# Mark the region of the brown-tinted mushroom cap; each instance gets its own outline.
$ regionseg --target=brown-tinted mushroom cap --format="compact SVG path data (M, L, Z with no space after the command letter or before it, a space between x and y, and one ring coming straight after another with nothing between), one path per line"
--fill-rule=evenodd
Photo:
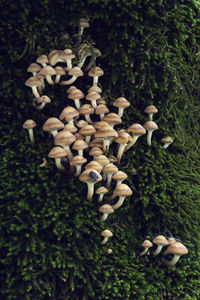
M100 155L94 158L96 159L93 159L103 166L107 165L108 163L109 165L110 160L104 155Z
M110 164L105 165L102 170L103 173L112 174L116 173L118 170L118 168L114 165L112 163L108 163Z
M44 67L40 70L40 73L46 76L51 76L56 75L56 72L54 68L53 68L49 65L48 65Z
M141 245L141 246L145 247L149 247L148 248L153 246L152 242L148 240L146 240L142 242Z
M66 72L64 68L60 66L56 66L55 69L57 75L65 75L66 73Z
M161 141L161 142L166 143L173 143L173 139L169 136L166 136L162 138Z
M63 131L58 132L56 136L55 135L54 144L57 145L61 145L59 146L67 145L71 145L76 139L75 137L71 132L62 130Z
M93 91L94 92L90 92L90 93L86 95L86 99L90 101L95 101L100 98L102 97L97 93Z
M157 124L153 121L147 121L144 125L143 123L143 127L147 129L148 130L157 130L158 128Z
M59 146L55 146L55 148L54 146L48 154L48 157L51 158L59 158L67 156L67 152L61 147Z
M31 77L25 81L25 85L30 87L34 87L35 86L36 87L41 86L41 81L36 77Z
M64 124L58 119L54 117L50 117L52 118L47 119L44 124L43 126L43 130L46 131L50 131L59 130L64 128Z
M107 237L112 237L113 235L113 233L109 230L107 229L101 232L101 234L102 236Z
M98 137L96 138L101 137L101 138L108 137L117 137L118 135L117 131L116 131L109 125L105 125L103 126L95 133L95 137Z
M99 212L104 213L114 213L114 210L111 205L107 204L105 204L99 207Z
M97 115L104 114L108 113L109 111L109 110L107 106L103 104L100 104L96 107L95 112Z
M101 88L100 88L96 85L91 86L88 90L88 94L91 92L95 92L99 94L102 92Z
M102 180L102 177L97 170L93 169L87 169L83 171L79 177L79 180L85 182L98 182ZM92 172L94 173L98 176L96 176L96 180L95 180L90 177L90 173Z
M67 123L63 129L64 130L68 131L72 133L76 133L78 130L73 124L69 123L68 124Z
M36 63L31 63L27 69L27 72L33 72L31 73L38 72L43 68L38 64Z
M88 146L88 145L85 141L77 139L74 143L72 147L73 150L78 150L76 151L80 150L83 150L89 147Z
M184 255L188 253L188 249L181 243L180 242L176 242L168 246L167 251L168 253L180 255Z
M152 242L155 244L160 245L164 245L162 246L168 245L168 242L166 238L162 235L158 235L158 236L154 238Z
M90 136L94 134L95 134L96 130L94 127L95 126L89 125L87 125L85 126L79 130L79 133L84 136Z
M158 112L158 110L154 105L150 105L148 106L144 109L144 110L145 113L150 114L148 113L153 113L153 114Z
M37 103L42 103L42 102L46 103L50 103L51 101L51 100L48 96L44 95L42 96L37 100L39 102Z
M79 24L81 27L88 28L89 26L89 24L88 19L84 18L82 18L79 20Z
M79 113L83 115L89 114L93 114L94 112L94 108L89 104L85 104L81 106L79 110Z
M122 107L123 108L131 106L130 105L129 101L125 98L124 97L120 97L118 98L113 102L113 106L118 107Z
M65 107L59 116L59 119L62 120L66 120L68 122L72 120L74 120L72 119L79 116L79 111L74 108L75 107L69 106L67 107Z
M76 126L79 128L81 128L89 124L88 123L88 122L84 120L80 120L76 122ZM79 112L80 112L80 111L79 110Z
M112 125L116 125L121 123L122 121L120 117L115 113L108 113L102 120L107 122Z
M74 99L72 100L76 99L80 99L84 98L84 94L81 90L77 89L73 89L71 92L71 93L68 94L68 98L70 99Z
M104 72L100 67L94 67L90 69L88 73L88 76L94 77L95 76L101 76L105 73Z
M35 121L31 119L26 120L23 124L23 128L27 129L31 129L36 127L37 125Z
M113 179L117 181L124 180L128 178L128 175L122 171L118 171L112 176L112 180Z
M89 155L94 156L103 155L103 151L98 147L94 147L90 150Z
M137 123L136 123L132 124L132 125L128 127L126 131L129 133L129 132L133 134L134 136L141 135L145 134L146 132L145 128L141 125Z
M70 160L70 165L75 166L79 166L87 162L87 159L79 155L75 156Z
M43 55L39 56L36 60L37 63L44 64L48 64L49 63L49 59L48 59L47 55Z
M101 172L102 168L102 165L100 164L96 161L92 161L88 163L85 167L85 169L94 169L98 171L99 172Z
M113 192L115 195L120 196L128 196L132 195L132 191L129 187L128 185L124 184L119 184L115 189Z
M82 70L78 67L73 67L73 68L69 70L68 74L73 76L80 77L84 75Z
M95 193L99 195L108 193L108 189L105 187L99 187L96 191Z

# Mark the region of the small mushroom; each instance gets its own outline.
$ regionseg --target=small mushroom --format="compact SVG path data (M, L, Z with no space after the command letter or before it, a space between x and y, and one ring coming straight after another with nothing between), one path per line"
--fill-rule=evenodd
M153 115L158 112L158 110L154 105L151 105L147 106L144 110L144 112L148 114L149 116L149 120L152 121L153 119Z
M132 125L128 127L126 131L133 137L133 140L129 143L128 144L125 148L125 151L129 150L136 142L138 138L146 133L146 129L141 125L137 123L136 123L132 124Z
M98 138L103 138L103 150L104 152L108 152L109 151L109 147L112 139L117 137L118 135L117 131L116 131L109 125L105 125L103 126L95 133L95 137Z
M87 125L85 126L79 130L79 133L84 136L85 136L85 140L88 145L90 142L91 136L95 134L96 132L96 128L95 130L94 126L90 125Z
M152 242L148 240L146 240L142 242L141 246L145 248L139 255L140 256L142 256L148 253L149 248L153 246Z
M164 246L168 245L168 242L166 238L162 235L158 235L158 236L154 238L152 242L157 245L157 248L151 253L156 256L157 255L160 253L163 247Z
M73 175L76 177L80 176L81 172L81 166L88 161L87 160L87 159L79 155L75 156L70 160L70 165L75 166L76 168L76 173Z
M55 68L56 74L55 83L58 84L60 80L61 76L63 76L67 73L66 72L64 68L60 66L56 66Z
M123 113L125 108L130 106L130 105L129 101L125 98L124 97L120 97L118 98L113 102L113 106L117 107L118 109L118 115L121 119L123 115Z
M77 78L83 76L83 71L78 67L74 67L68 71L68 75L71 75L72 76L69 80L63 81L60 82L61 85L69 85L76 81Z
M103 187L99 187L96 191L95 193L99 196L98 198L98 202L102 202L103 198L106 193L108 193L108 189L107 188L102 186Z
M168 247L168 249L167 250L169 254L173 254L173 258L170 260L164 259L163 257L163 262L169 266L175 265L178 261L181 256L186 254L188 253L188 249L181 243L180 242L176 242L172 244Z
M68 98L73 100L75 104L76 108L76 109L80 109L81 105L80 104L80 99L84 98L84 94L81 90L77 89L73 89L71 93L68 94Z
M25 81L25 85L32 88L32 91L35 97L38 99L40 98L40 95L37 89L37 87L40 87L41 85L41 81L36 77L31 77Z
M49 59L48 59L47 55L43 55L39 56L36 60L36 62L40 64L44 67L49 63Z
M113 193L116 197L119 196L119 198L117 202L113 205L112 204L113 209L117 209L122 206L123 203L126 197L132 195L132 191L129 187L128 185L124 184L119 184L115 189L113 192Z
M37 101L37 102L41 104L36 106L36 107L38 110L42 110L45 106L46 104L51 103L51 100L48 96L44 95L40 97Z
M170 136L166 136L162 138L161 141L163 143L164 143L163 147L164 149L168 148L168 147L172 142L173 144L173 140Z
M47 65L41 69L40 72L42 75L45 75L47 81L50 85L54 85L54 81L52 80L51 76L56 75L56 70L52 67L49 65Z
M52 118L48 118L45 122L43 126L43 131L45 131L50 132L53 136L54 138L57 135L58 131L59 130L64 128L64 126L63 122L62 122L58 119L54 117L50 117Z
M148 146L151 146L152 133L156 130L158 129L158 128L157 124L153 121L149 121L147 122L142 126L148 131L147 138L147 142Z
M55 160L55 164L58 169L62 171L65 171L65 167L62 165L61 160L62 157L66 157L67 156L67 152L61 147L59 146L55 146L55 148L54 146L48 154L49 159L50 158L54 158Z
M59 132L58 132L54 139L54 144L57 145L62 146L65 150L67 153L70 160L73 158L73 155L71 151L70 146L76 139L74 135L71 132L63 130Z
M107 242L109 238L113 236L113 233L109 230L107 229L103 231L102 230L101 234L104 238L101 242L102 245L106 243Z
M94 113L94 108L89 104L86 104L82 105L79 109L79 113L84 116L86 121L91 124L93 123L93 122L90 117L90 115Z
M95 183L96 183L102 180L102 176L94 169L85 169L87 170L83 171L79 177L79 180L84 182L86 183L88 187L87 198L88 201L92 201L92 199L94 192L94 187Z
M110 187L113 174L117 172L118 170L118 168L114 165L111 163L107 164L106 166L104 166L102 170L103 174L106 174L107 180L107 182L106 185L108 189Z
M35 121L30 119L29 119L25 121L23 125L23 128L27 129L29 133L29 137L32 144L34 144L34 136L33 127L34 129L37 125Z
M99 212L103 213L103 214L100 219L100 221L104 221L109 217L107 216L111 213L114 213L114 210L111 205L107 204L105 204L100 207L99 208Z
M98 81L98 78L104 74L104 71L99 67L94 67L90 69L88 73L88 76L93 77L93 85L97 85Z

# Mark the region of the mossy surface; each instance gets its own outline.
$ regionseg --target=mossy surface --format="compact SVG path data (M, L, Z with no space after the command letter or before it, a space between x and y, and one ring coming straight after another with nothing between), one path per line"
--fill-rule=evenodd
M0 218L1 222L0 249L1 298L6 300L21 299L33 300L62 299L137 299L141 300L172 299L200 299L199 278L200 274L199 251L200 190L199 115L199 75L200 49L199 44L200 9L199 0L162 1L133 0L129 1L95 0L66 2L62 0L56 1L46 0L30 2L9 0L1 2L0 7L2 14L0 22L1 48L0 74L2 83L0 91L1 111ZM131 103L131 107L124 112L123 124L117 128L126 128L133 123L145 123L148 118L143 109L150 104L156 105L159 111L154 118L159 127L153 134L152 148L147 146L145 136L140 137L134 147L127 151L120 164L120 169L128 174L127 183L133 191L133 195L106 221L106 226L113 231L114 235L105 246L101 246L101 231L105 228L105 224L99 222L98 203L86 201L87 186L70 175L59 172L50 158L44 168L39 167L53 145L53 140L41 130L44 122L49 116L58 116L64 106L69 103L64 87L48 87L46 91L53 100L45 109L40 112L33 108L31 90L23 84L29 76L26 69L40 54L47 54L54 49L74 48L75 43L73 38L77 32L79 18L90 16L90 27L85 31L84 38L87 42L95 45L103 54L97 61L97 65L101 66L105 74L100 80L100 85L112 111L117 111L111 106L116 97L125 96ZM152 238L159 234L175 237L187 246L189 253L181 258L177 265L169 268L162 263L161 258L152 256L140 257L141 243L148 234ZM28 134L22 126L25 120L31 118L38 124L35 130L35 146L30 145ZM165 134L174 137L174 143L164 150L160 141ZM84 89L91 84L90 78L85 77L77 83L80 89ZM114 253L107 255L107 248L112 248Z

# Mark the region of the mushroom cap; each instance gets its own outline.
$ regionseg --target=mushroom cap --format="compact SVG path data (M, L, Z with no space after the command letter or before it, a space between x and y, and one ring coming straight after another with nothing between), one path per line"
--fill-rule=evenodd
M180 255L184 255L188 253L188 249L181 243L180 242L176 242L168 246L167 251L168 253Z
M89 155L92 156L96 156L104 154L103 153L103 151L98 147L94 147L90 150Z
M105 125L103 126L95 133L95 137L102 137L100 138L109 137L117 137L118 135L117 131L112 128L113 127L109 125Z
M71 145L76 139L76 138L71 132L62 130L63 131L58 132L54 139L54 144L57 145L63 146L66 145Z
M113 102L113 106L120 108L120 107L125 108L125 107L129 107L130 105L129 101L125 98L124 97L120 97L118 98Z
M58 119L54 117L50 117L52 118L47 119L44 124L43 126L43 130L46 131L52 131L62 129L64 128L64 126L63 122L62 122Z
M50 103L51 101L51 100L48 96L44 95L42 95L37 101L40 103L44 102L45 103Z
M43 68L37 63L31 63L27 69L27 72L38 72Z
M108 163L110 164L105 165L102 170L103 173L112 174L116 173L118 170L118 168L114 165L112 163Z
M55 148L54 146L48 154L48 157L51 158L59 158L64 157L68 155L66 151L61 147L59 146L55 146Z
M121 123L122 121L122 119L115 113L109 113L101 120L108 122L109 124L113 124L116 125Z
M88 28L89 26L89 24L88 19L84 18L82 18L79 20L79 24L81 27Z
M68 95L69 100L70 99L74 99L72 100L76 99L80 99L84 98L84 94L81 90L77 89L73 89Z
M37 125L35 121L31 119L27 119L23 124L23 128L27 129L31 129L36 127Z
M108 107L104 104L100 104L96 107L95 112L97 115L108 113L110 111Z
M83 140L77 139L74 143L72 147L73 150L78 150L76 151L80 150L83 150L87 148L88 148L88 144Z
M96 92L92 91L93 92L88 93L85 98L86 98L86 100L92 101L96 101L96 100L101 98L101 95Z
M91 86L88 90L88 94L91 92L95 92L99 94L102 92L101 88L100 88L96 85Z
M107 103L105 99L101 97L102 98L97 99L96 103L98 104L96 105L102 104L106 105Z
M75 86L70 86L67 90L68 95L69 94L73 91L77 89Z
M75 108L71 106L68 106L64 108L59 116L59 119L62 120L66 120L67 122L73 119L74 118L79 116L79 111L75 109Z
M111 205L107 204L103 204L105 205L100 206L98 210L99 212L104 213L109 213L107 214L111 213L114 213L114 210Z
M153 243L152 242L148 240L144 240L141 244L141 246L146 247L144 248L149 248L153 246Z
M87 159L79 155L75 156L70 160L70 165L75 166L79 166L87 162Z
M36 77L33 76L31 77L25 81L25 85L31 87L37 86L35 87L40 86L41 86L41 81Z
M120 184L114 189L113 193L116 195L121 196L128 196L132 195L132 191L129 187L128 185L124 184Z
M93 169L87 169L83 171L79 177L79 180L85 182L98 182L102 180L102 177L97 170ZM91 171L92 172L96 174L96 180L92 179L90 175Z
M168 245L168 242L166 238L162 235L158 235L158 236L154 238L152 242L155 244L160 245L164 245L162 246Z
M150 105L148 106L144 109L144 110L145 113L150 114L148 113L153 113L154 114L158 112L158 110L154 105Z
M93 77L97 76L101 76L105 73L104 72L100 67L94 66L96 67L91 68L88 73L88 76Z
M147 121L144 125L143 123L143 127L147 129L148 130L153 130L153 131L158 129L158 125L153 121Z
M49 65L47 65L41 69L40 72L42 74L46 76L51 76L56 75L56 70L52 67Z
M75 133L79 130L75 127L77 126L72 125L74 124L68 123L68 125L67 123L63 129L64 130L68 131L72 133Z
M161 141L161 142L166 143L173 143L173 139L169 136L166 136L162 138Z
M113 233L109 230L107 229L101 232L101 234L102 236L107 237L112 237L113 235Z
M95 122L93 125L95 128L96 129L98 130L99 129L103 126L105 125L109 125L108 122L102 121L97 121L99 122Z
M112 177L112 179L117 180L115 181L124 180L128 178L128 175L122 171L117 171Z
M89 124L88 123L86 120L80 120L76 122L76 126L79 128L81 128ZM80 111L79 110L79 112L80 112Z
M99 187L96 191L95 193L99 195L101 194L105 194L108 193L108 189L107 188L102 186L103 187Z
M88 104L86 104L82 105L79 109L79 113L83 115L89 114L93 114L94 112L94 107L93 109L92 105Z
M55 69L57 75L65 75L66 73L66 72L64 68L60 66L56 66Z
M49 63L49 59L48 59L47 55L43 55L45 54L42 55L38 57L37 56L36 62L41 64L45 63L48 64Z
M168 244L170 245L176 242L176 239L172 237L168 239Z
M73 67L73 68L69 70L68 74L73 76L80 77L84 75L82 70L78 67Z
M71 59L75 58L75 56L71 49L64 49L63 51L59 52L59 56L62 60L62 57L64 59L68 59L73 60Z
M92 161L88 163L85 167L85 169L94 169L98 171L98 172L102 172L101 171L103 167L103 166L96 161Z
M79 133L84 136L93 136L91 135L95 134L96 130L94 127L94 126L91 125L87 125L83 127L79 130Z
M109 165L110 160L104 155L100 155L94 158L96 159L93 159L103 166L107 165L108 163Z
M146 129L141 125L137 123L136 123L132 124L132 125L128 127L126 131L129 133L130 132L135 136L139 136L144 134L146 133Z
M129 141L131 137L130 136L127 132L124 132L120 133L116 139L114 141L119 144L127 144Z
M90 148L95 147L103 148L103 140L100 138L95 138L89 143L89 147L92 147Z

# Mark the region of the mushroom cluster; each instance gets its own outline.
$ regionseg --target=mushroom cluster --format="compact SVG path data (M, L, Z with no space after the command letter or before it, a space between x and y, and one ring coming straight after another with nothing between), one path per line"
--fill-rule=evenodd
M145 249L138 255L140 256L149 255L151 254L155 256L160 255L163 257L161 258L163 263L169 266L175 265L178 261L179 259L182 255L186 255L188 252L188 250L185 245L184 245L179 241L178 241L173 237L166 238L162 235L157 235L151 242L149 238L145 240L141 243L141 246Z
M135 144L139 137L147 133L147 144L151 147L152 132L158 128L157 124L153 121L153 114L157 113L158 109L151 105L145 109L145 113L148 113L150 120L143 125L134 123L125 129L118 129L121 124L124 110L131 105L126 98L121 96L116 99L112 104L114 112L111 112L111 107L102 95L102 90L98 84L104 72L100 67L95 65L96 58L101 55L100 51L92 46L92 52L87 44L82 42L82 37L84 29L89 27L89 20L82 18L79 23L78 44L76 51L71 49L57 50L52 50L48 55L44 54L38 57L35 62L28 67L27 71L31 73L31 77L26 80L25 85L31 88L34 97L33 102L34 107L38 110L43 110L45 106L53 102L45 93L45 88L49 85L57 85L66 86L66 98L69 105L65 106L58 116L51 116L44 123L42 129L50 135L54 142L54 147L48 152L48 157L55 159L55 165L62 172L67 172L76 177L87 185L87 194L86 199L89 201L95 201L99 205L98 210L101 214L100 221L105 221L109 215L122 206L126 198L132 195L132 189L123 182L127 179L127 175L119 167L125 153ZM34 144L33 128L37 125L34 121L30 119L24 123L23 127L29 130L30 141ZM88 76L91 83L90 87L83 91L76 86L84 75ZM104 245L113 234L108 228L101 233L104 238L101 243ZM90 61L94 62L86 67L83 67L87 57L93 55ZM104 194L111 194L105 199ZM68 162L63 166L63 160ZM162 142L167 143L165 138Z

